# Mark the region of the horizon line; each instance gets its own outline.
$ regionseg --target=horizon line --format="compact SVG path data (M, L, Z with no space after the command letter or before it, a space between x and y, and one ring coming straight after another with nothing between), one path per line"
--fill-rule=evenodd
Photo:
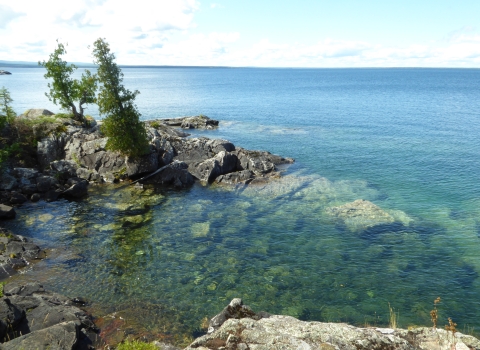
M431 66L427 67L419 66L387 66L383 67L371 66L362 66L354 67L348 66L336 67L332 66L328 67L309 67L287 66L283 67L267 66L239 66L217 65L143 65L117 64L121 68L224 68L229 69L241 68L264 69L480 69L480 67L457 67ZM8 61L0 60L0 68L43 68L37 62L23 61ZM91 63L75 62L71 62L78 68L96 68L97 66Z

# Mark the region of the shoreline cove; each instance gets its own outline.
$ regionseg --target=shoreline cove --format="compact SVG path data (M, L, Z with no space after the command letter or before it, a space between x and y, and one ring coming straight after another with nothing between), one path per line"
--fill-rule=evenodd
M180 199L183 191L198 192L198 198L189 210L195 216L195 209L200 213L213 204L201 198L205 188L197 184L192 188L192 183L186 174L193 164L195 177L204 183L213 183L207 190L211 190L221 198L227 193L240 194L244 198L233 211L240 219L249 213L249 208L258 196L265 199L274 198L278 201L290 201L301 195L305 198L318 194L329 200L316 208L320 214L318 223L330 225L347 236L358 237L370 246L380 239L390 240L394 238L392 232L406 240L419 235L427 235L419 238L426 240L429 234L421 224L421 220L395 208L386 208L374 204L379 197L375 190L360 181L356 182L333 182L316 175L297 173L280 176L276 173L276 167L284 163L292 163L289 159L271 155L267 152L262 152L232 149L228 141L222 140L218 142L202 138L196 138L186 147L182 149L181 156L170 150L178 149L178 139L183 137L179 132L161 127L163 134L153 135L152 140L158 139L155 159L146 157L146 162L132 162L115 160L110 171L99 171L107 162L100 160L101 166L97 168L99 154L104 157L104 145L95 138L89 139L88 134L84 134L83 143L65 141L64 145L66 162L59 160L51 160L47 157L58 155L58 151L53 151L48 142L40 143L41 165L56 162L54 170L59 173L65 184L60 191L54 190L58 195L53 194L51 198L69 197L72 205L85 196L86 186L83 180L70 180L74 167L75 174L84 180L117 182L130 176L136 178L151 171L153 167L165 166L159 160L173 164L171 171L163 177L127 190L133 192L129 195L121 192L121 185L108 185L113 187L109 189L102 185L98 186L99 196L108 197L110 192L118 190L118 196L130 196L130 205L121 205L122 214L117 216L119 223L97 225L93 228L114 234L114 242L126 242L130 238L127 231L132 230L142 230L142 226L152 221L151 208L163 205L167 196L164 190L157 190L158 186L167 183L179 189L186 188L175 194ZM215 243L221 238L214 232L217 228L219 211L213 211L207 214L211 220L194 220L189 229L191 237L200 248L194 253L182 252L182 260L193 262L200 256L212 253L212 242ZM229 160L227 154L235 151L236 161L243 169L233 179L225 174L217 175L228 167ZM49 214L28 219L29 213L35 213L35 206L42 202L36 202L26 212L21 214L22 220L54 224L55 215ZM252 258L262 261L266 250L265 243L253 237L257 240L254 247L247 247L248 252ZM264 278L267 290L274 279L288 278L291 272L283 266L278 266L274 273ZM45 176L56 177L49 175L24 171L18 172L12 175L18 183L22 183ZM196 274L192 281L194 285L203 285L211 292L215 291L222 282L221 278L205 284L201 274ZM72 252L70 259L64 259L66 266L76 266L86 259L83 253ZM140 246L126 251L140 260L146 256L156 256ZM76 236L95 234L79 221L75 223ZM36 186L49 186L47 193L56 186L54 180L42 178L41 182L36 181ZM145 197L151 194L154 198L138 205L134 201L135 191ZM466 268L463 283L469 284L472 271ZM176 336L167 332L164 337L177 343L182 343L186 340L172 339ZM108 201L97 201L106 209L114 209L114 205L110 208ZM301 318L305 317L301 310L288 311ZM109 327L115 325L104 317L101 321ZM348 193L342 200L334 199L339 193ZM221 337L214 344L220 344L223 340L227 346L229 340ZM349 282L336 282L342 290ZM33 195L27 183L25 195ZM313 205L319 197L311 197L309 205ZM229 344L243 343L232 338ZM285 210L277 214L279 218L287 214ZM379 254L390 254L386 248ZM261 213L259 213L256 220L261 223ZM222 177L222 181L213 182L217 177ZM176 222L164 222L170 227ZM161 137L168 134L168 141ZM225 231L222 236L233 234ZM73 149L79 152L74 157ZM216 273L207 269L205 273ZM199 156L199 150L206 153ZM174 309L165 313L171 315ZM23 200L18 195L15 200ZM282 305L287 309L292 305ZM120 336L115 333L112 339ZM215 157L222 152L221 158ZM247 159L242 164L242 157ZM40 282L48 286L46 281ZM149 121L150 125L156 121ZM65 242L65 249L69 245ZM294 227L289 228L294 232Z

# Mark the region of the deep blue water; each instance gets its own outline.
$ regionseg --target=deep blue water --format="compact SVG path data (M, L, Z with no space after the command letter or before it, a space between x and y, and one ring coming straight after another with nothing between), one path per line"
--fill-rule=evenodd
M112 193L107 189L94 189L88 200L81 203L62 203L32 206L23 210L24 223L12 224L14 229L45 242L48 247L67 247L68 254L82 256L70 265L64 253L34 268L45 271L45 282L66 293L86 295L103 306L139 301L164 305L179 314L179 323L194 319L195 327L203 316L212 316L233 297L238 296L254 306L275 313L285 313L305 319L385 324L388 320L388 302L400 311L400 325L430 325L429 311L436 296L442 296L441 323L451 316L461 327L480 327L478 312L480 305L480 257L480 164L480 69L361 69L129 68L124 70L126 88L141 90L136 102L143 118L148 119L204 114L221 122L219 130L198 132L193 134L228 139L236 145L251 149L261 149L297 159L281 181L265 188L238 190L197 186L184 192L138 193L130 189ZM360 232L344 227L325 213L328 209L360 198L370 200L402 222L374 231ZM12 69L13 76L0 76L0 85L9 88L17 112L40 107L58 111L43 95L46 85L41 69ZM141 224L135 229L122 229L125 208L133 204L142 206L145 201L153 208L146 215L136 218ZM102 292L84 287L91 284L102 285ZM88 113L100 117L92 106Z

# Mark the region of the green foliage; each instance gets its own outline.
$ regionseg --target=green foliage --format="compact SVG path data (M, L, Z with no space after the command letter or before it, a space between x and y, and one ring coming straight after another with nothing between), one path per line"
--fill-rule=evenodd
M97 85L96 75L92 75L90 71L86 70L82 75L80 80L73 79L72 75L77 68L74 64L69 65L60 57L66 53L65 46L57 41L58 46L49 57L48 61L39 62L40 65L46 68L47 72L44 76L46 79L51 78L52 82L48 84L50 92L45 95L54 103L59 105L62 109L71 110L75 119L83 123L84 121L84 104L95 103L95 93ZM75 104L78 100L78 111Z
M160 127L161 123L160 125L160 122L156 121L152 121L150 124L151 127L156 128L156 129Z
M71 113L57 113L56 115L55 113L55 118L68 119L74 119L75 116Z
M9 91L4 87L3 86L0 90L0 129L4 129L3 128L6 124L10 124L14 119L16 115L12 108L11 108L10 104L13 100L11 99Z
M129 156L139 156L145 154L148 150L148 141L144 125L139 121L140 115L134 102L135 98L139 93L138 91L131 92L123 86L123 74L115 62L115 55L110 52L110 48L108 44L105 40L101 38L95 41L93 51L94 63L98 65L98 80L101 84L97 98L97 102L100 114L105 116L102 126L102 132L109 138L106 146L109 150L116 151Z
M136 340L130 341L132 340L128 340L118 345L116 349L119 350L158 350L159 348L153 343L147 343Z

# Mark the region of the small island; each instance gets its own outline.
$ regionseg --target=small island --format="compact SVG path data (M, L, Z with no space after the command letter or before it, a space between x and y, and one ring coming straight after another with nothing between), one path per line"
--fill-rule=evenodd
M0 70L0 75L10 75L13 73L4 70Z

